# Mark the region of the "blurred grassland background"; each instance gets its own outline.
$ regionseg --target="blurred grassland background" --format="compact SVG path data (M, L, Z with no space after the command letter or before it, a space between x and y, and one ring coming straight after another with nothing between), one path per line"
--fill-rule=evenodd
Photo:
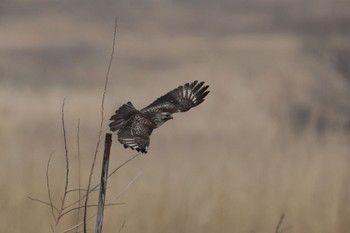
M66 98L65 112L71 171L70 188L76 188L78 183L76 133L79 118L83 185L86 183L98 135L102 91L111 48L114 18L118 15L117 54L113 62L105 105L104 133L108 131L108 119L119 106L130 100L139 109L179 85L198 79L209 83L211 92L204 103L187 113L175 115L175 120L169 122L153 133L150 152L136 159L109 180L107 202L124 202L121 206L108 207L105 213L104 232L117 232L125 220L123 232L248 232L274 232L281 214L286 216L283 223L284 232L347 232L350 227L350 46L350 2L343 0L260 0L178 1L167 0L125 1L84 1L2 0L0 6L0 196L0 232L50 232L50 208L28 200L27 195L47 200L45 169L49 154L55 149L50 172L51 182L55 203L59 203L64 181L64 152L61 119L61 102ZM112 149L111 170L136 153L130 150L124 150L115 137ZM76 214L64 218L59 229L64 230L75 223ZM120 198L114 199L139 172L138 178ZM99 153L94 183L98 182L102 154Z

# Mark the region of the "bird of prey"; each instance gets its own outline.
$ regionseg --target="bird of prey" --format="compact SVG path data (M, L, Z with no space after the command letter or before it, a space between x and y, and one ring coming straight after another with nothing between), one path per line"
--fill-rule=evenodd
M111 131L117 131L118 141L125 146L123 147L137 150L138 152L147 153L147 148L150 143L150 136L153 130L157 128L169 120L173 119L172 114L179 112L185 112L203 102L209 91L207 90L209 86L204 84L204 82L193 81L193 82L184 84L162 96L146 107L140 110L136 109L130 101L120 107L110 119L112 121L109 125Z

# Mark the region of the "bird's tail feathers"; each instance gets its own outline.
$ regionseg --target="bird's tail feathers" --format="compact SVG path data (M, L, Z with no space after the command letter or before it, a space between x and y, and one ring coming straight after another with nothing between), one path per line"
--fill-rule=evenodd
M130 148L133 150L137 150L138 152L147 153L147 149L145 149L149 146L150 142L149 137L147 136L141 137L143 136L136 136L131 134L131 130L125 129L124 127L124 129L118 132L118 141L124 145L124 148Z
M128 103L122 105L110 119L112 121L109 125L111 131L116 131L120 129L124 124L126 124L128 117L129 114L134 111L137 111L131 102L126 102Z

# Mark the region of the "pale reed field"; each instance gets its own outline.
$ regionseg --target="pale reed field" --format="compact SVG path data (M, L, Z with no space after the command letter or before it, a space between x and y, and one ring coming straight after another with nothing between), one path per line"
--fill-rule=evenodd
M193 80L202 80L210 85L210 92L204 103L186 113L180 114L153 133L149 153L136 158L108 180L107 203L124 203L105 209L104 232L157 232L167 233L190 232L231 232L248 233L275 232L281 215L285 215L281 227L282 232L329 233L348 232L350 228L350 146L349 142L350 94L348 58L342 51L348 51L348 31L343 31L347 18L343 20L348 4L336 7L341 23L328 17L329 1L311 1L308 5L268 1L262 9L257 1L246 5L243 1L232 2L221 0L222 7L205 0L203 4L177 3L170 1L146 1L142 4L125 1L87 4L64 1L60 4L33 0L32 4L21 1L6 2L0 30L0 67L1 71L0 92L0 146L1 150L0 177L0 232L51 232L52 219L50 208L40 203L29 200L28 196L47 201L46 166L49 155L53 152L49 175L54 203L59 205L64 185L65 166L61 111L62 104L65 97L65 118L70 164L70 190L78 187L78 165L77 126L80 119L81 180L85 188L98 136L104 80L111 48L114 16L119 15L116 58L113 63L104 107L103 137L108 130L108 119L121 104L132 101L136 108L141 108L177 86ZM123 148L113 135L110 170L133 156L135 152ZM56 232L61 232L76 223L76 211L62 219ZM99 181L103 142L99 152L93 180L93 185ZM69 193L69 202L76 200L78 193ZM93 233L95 218L89 221L89 230ZM93 193L90 204L95 204L97 193ZM88 214L93 214L96 208L91 208Z

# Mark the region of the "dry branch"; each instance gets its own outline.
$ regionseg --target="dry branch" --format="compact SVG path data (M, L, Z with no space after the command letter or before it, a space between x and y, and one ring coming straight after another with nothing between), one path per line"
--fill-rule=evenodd
M88 201L92 177L96 161L96 159L99 148L101 137L103 124L104 116L104 105L106 92L108 84L110 70L114 56L115 46L117 27L117 23L118 17L116 17L114 24L114 33L113 37L112 50L108 67L105 79L105 83L102 97L101 106L101 116L99 133L94 156L93 161L90 172L89 177L87 189L85 197L85 202L84 206L86 207L88 205ZM87 233L86 219L87 215L87 210L88 209L84 208L84 233Z
M276 227L275 233L281 233L282 232L281 228L283 221L283 220L285 216L283 212L280 217L279 221Z
M67 194L69 179L69 166L68 151L67 144L66 131L65 126L64 113L65 99L63 100L62 109L62 122L63 134L64 142L65 152L66 166L65 183L64 193L63 195L61 208L63 208L65 200Z
M48 202L43 201L39 199L31 197L32 196L28 196L28 200L29 199L36 202L46 205L53 208L58 212L58 209L53 205Z
M81 169L80 152L80 119L78 119L77 132L77 146L78 154L77 152L78 164L78 197L79 203L78 201L78 206L81 207L81 201L80 203L81 195L81 176L80 178L81 173ZM77 223L79 222L80 214L80 208L77 213L76 221ZM78 232L78 227L76 230L76 233ZM69 192L68 190L67 192Z
M35 201L50 207L52 216L54 221L53 224L50 224L52 232L56 232L58 224L62 218L73 211L77 211L76 220L77 224L74 226L64 231L65 232L76 230L76 233L79 232L79 227L83 224L83 232L87 233L87 221L96 215L95 214L87 218L87 209L91 207L96 207L96 205L88 205L89 195L100 187L100 195L99 204L100 208L97 213L98 217L98 224L96 225L102 226L103 218L103 207L108 206L119 205L124 203L113 203L105 204L105 198L107 186L106 183L108 178L117 172L117 171L140 155L140 152L127 160L117 167L110 173L108 173L108 164L102 169L101 184L94 185L91 189L92 178L94 171L97 156L99 149L104 119L104 110L105 98L108 85L109 74L114 56L117 27L117 17L114 24L114 31L112 51L105 79L105 83L103 91L101 106L101 116L99 132L95 151L89 175L88 184L86 189L81 188L81 181L80 140L80 118L78 122L76 140L78 151L77 155L78 161L78 188L68 189L69 185L69 175L70 170L69 159L69 154L66 131L65 120L65 99L63 99L61 114L61 120L63 132L65 164L65 181L63 193L60 204L56 207L53 202L52 192L50 184L49 173L51 160L53 156L53 151L50 155L46 167L46 182L48 198L49 200L45 201L31 197L27 197L31 200ZM111 134L106 134L104 161L109 161L109 157L111 142ZM74 192L78 191L78 199L67 205L67 195ZM129 183L114 199L119 198L130 186L137 178L140 174L139 172ZM84 207L84 215L82 220L80 220L80 209ZM120 230L121 231L125 225L125 221L124 221ZM85 191L85 195L82 195L81 191ZM85 199L84 204L81 202ZM108 159L106 160L107 156L108 151ZM107 135L109 139L107 141Z
M142 154L140 152L124 162L113 170L108 176L109 179L112 175L113 175L120 169L128 163L137 158L137 157ZM100 184L96 184L94 187L89 190L88 194L92 193L90 192L95 192L99 188ZM65 210L67 208L69 208L75 205L79 202L79 200L77 200L65 206ZM80 201L85 198L86 196L86 194L85 194L81 197ZM139 175L138 173L137 177Z
M126 220L124 220L118 232L119 233L122 231L126 223Z
M51 196L51 192L49 178L49 168L50 162L54 152L53 151L50 155L50 156L47 163L46 172L47 189L49 201L51 208L52 215L55 221L57 220L55 219L57 219L54 211L55 207L53 204L52 198ZM58 211L57 208L56 210Z

